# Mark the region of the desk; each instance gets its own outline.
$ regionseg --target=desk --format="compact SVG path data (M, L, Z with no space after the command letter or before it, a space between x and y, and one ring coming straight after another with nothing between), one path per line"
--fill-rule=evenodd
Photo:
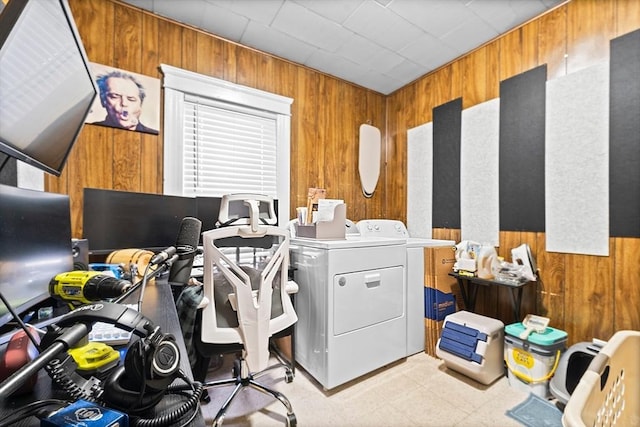
M527 285L536 282L523 282L516 284L512 284L496 281L483 279L473 276L462 275L454 272L449 273L449 275L456 278L459 285L466 309L472 312L475 310L475 303L479 286L498 286L510 289L512 307L515 321L518 322L522 320L521 313L521 307L523 288Z
M143 314L147 317L165 333L170 333L174 335L181 354L180 367L189 377L193 378L177 315L171 290L169 284L165 281L156 279L155 283L148 284L145 290L142 309ZM30 402L52 397L51 380L44 370L40 370L35 390L32 394L19 397L15 399L8 399L0 400L0 417L5 417L16 409ZM166 410L173 408L182 401L176 395L167 395L155 408L156 413L162 413ZM15 426L40 426L40 421L35 417L29 417ZM200 411L190 426L205 426L204 419ZM177 380L176 384L183 384L182 380ZM134 292L133 298L138 297Z

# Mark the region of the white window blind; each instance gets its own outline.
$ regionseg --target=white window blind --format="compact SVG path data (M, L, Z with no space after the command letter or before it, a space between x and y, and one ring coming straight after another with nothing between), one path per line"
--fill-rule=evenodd
M184 110L183 194L189 196L220 196L230 193L258 193L277 198L277 149L276 130L277 124L275 116L261 118L261 115L235 111L194 101L186 100Z
M162 64L164 95L164 193L169 195L218 197L229 193L256 193L268 195L278 200L278 218L280 225L288 222L290 209L290 113L293 99Z

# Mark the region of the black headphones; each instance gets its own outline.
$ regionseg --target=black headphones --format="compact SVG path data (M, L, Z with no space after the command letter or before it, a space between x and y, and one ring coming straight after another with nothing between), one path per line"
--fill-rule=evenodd
M103 383L104 392L100 398L110 407L130 413L142 412L155 406L163 397L167 388L178 375L180 358L179 350L172 334L163 334L158 327L154 328L150 325L150 335L135 342L129 347L123 364L115 368Z
M110 407L129 413L142 412L155 406L163 397L168 387L180 374L180 352L173 335L165 334L148 319L140 313L123 305L102 302L82 306L64 316L56 325L58 330L77 323L92 324L99 321L110 323L131 331L140 338L131 344L127 351L124 363L113 370L98 388L95 398ZM56 340L54 333L50 336L46 334L42 341Z

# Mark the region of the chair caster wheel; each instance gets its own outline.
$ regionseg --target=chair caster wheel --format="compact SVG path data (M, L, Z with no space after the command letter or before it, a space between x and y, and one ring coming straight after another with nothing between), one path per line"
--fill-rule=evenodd
M290 383L292 382L294 378L294 374L289 370L287 370L285 374L285 381L286 383Z
M296 427L297 425L297 420L295 414L291 413L292 414L287 414L287 427Z

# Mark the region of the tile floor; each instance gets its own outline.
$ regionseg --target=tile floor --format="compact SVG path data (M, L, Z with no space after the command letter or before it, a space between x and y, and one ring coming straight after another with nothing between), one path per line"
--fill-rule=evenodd
M518 427L519 423L505 415L505 411L524 401L529 393L509 387L507 378L503 377L489 386L485 386L445 367L443 362L424 353L420 353L394 363L342 386L326 391L304 370L297 368L295 378L292 383L285 383L281 368L259 379L266 385L273 387L288 397L294 409L298 427L338 426L342 427L447 426L463 426ZM223 422L223 426L286 426L286 411L280 401L247 387L233 402ZM210 388L211 402L201 407L207 425L211 425L214 416L231 391L232 387ZM226 378L231 375L232 357L226 355L223 367L208 374L208 379Z

